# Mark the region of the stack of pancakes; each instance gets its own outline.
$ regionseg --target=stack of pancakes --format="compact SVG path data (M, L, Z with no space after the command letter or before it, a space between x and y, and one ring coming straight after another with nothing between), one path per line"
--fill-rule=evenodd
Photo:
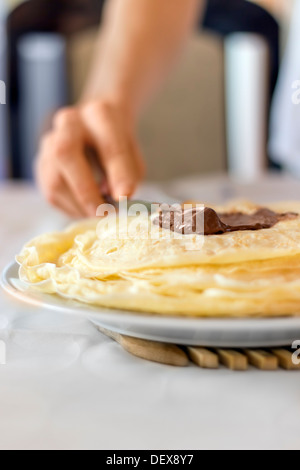
M55 294L99 306L166 315L179 315L205 317L279 316L300 314L300 216L280 221L269 229L239 231L206 236L194 234L177 237L169 231L152 223L151 218L145 215L130 219L128 223L133 229L123 233L123 225L116 231L110 223L93 219L78 223L63 232L44 235L35 239L25 246L17 259L20 265L20 278L34 290ZM261 208L249 202L233 202L225 206L210 206L219 213L238 212L250 215ZM268 205L269 209L281 214L289 212L300 214L300 203L293 202Z

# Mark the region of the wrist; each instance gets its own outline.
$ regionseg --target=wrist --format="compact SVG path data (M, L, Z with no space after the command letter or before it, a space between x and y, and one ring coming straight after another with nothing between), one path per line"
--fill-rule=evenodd
M112 94L105 93L93 96L83 95L79 103L79 107L84 107L93 104L98 105L103 108L115 113L117 112L122 117L129 127L135 128L137 120L137 114L136 110L131 101L127 99L124 95L116 93Z

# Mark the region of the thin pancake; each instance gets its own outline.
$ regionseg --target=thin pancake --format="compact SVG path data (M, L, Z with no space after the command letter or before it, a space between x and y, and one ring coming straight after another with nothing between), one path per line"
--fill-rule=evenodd
M300 314L300 217L280 222L270 229L228 233L210 236L191 235L178 238L171 236L170 232L152 225L148 217L132 218L130 225L132 230L128 238L113 233L113 229L95 219L76 224L64 232L41 236L26 245L17 259L20 264L20 277L34 289L49 293L55 293L91 304L115 308L164 314L204 316L271 316ZM219 212L233 211L248 213L254 212L259 207L250 203L235 202L225 206L212 207ZM295 212L300 214L300 203L283 203L267 207L277 212ZM150 229L152 238L148 237Z

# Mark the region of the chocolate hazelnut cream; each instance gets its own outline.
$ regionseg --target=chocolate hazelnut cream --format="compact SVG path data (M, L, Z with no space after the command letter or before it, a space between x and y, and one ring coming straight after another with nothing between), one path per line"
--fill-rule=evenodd
M187 235L193 234L206 235L213 235L239 231L269 229L276 225L279 221L288 220L292 220L299 215L295 213L290 213L278 214L266 208L261 208L252 214L245 214L240 212L218 213L209 207L199 208L193 208L185 210L177 208L175 209L171 207L167 208L161 209L158 216L153 219L153 223L161 228L168 229L175 232Z

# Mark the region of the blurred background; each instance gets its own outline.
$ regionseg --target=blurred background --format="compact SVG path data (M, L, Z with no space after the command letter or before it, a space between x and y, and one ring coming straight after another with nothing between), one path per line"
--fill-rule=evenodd
M193 174L205 174L226 171L237 177L254 180L269 168L281 169L273 163L268 151L270 106L278 78L279 68L286 40L294 0L208 0L204 17L199 18L198 29L188 43L187 49L174 73L150 106L140 122L139 137L148 166L148 179L160 180ZM0 79L7 84L7 106L0 105L0 179L32 179L32 164L37 151L38 140L46 121L56 109L66 104L75 103L80 95L88 69L105 2L110 0L0 0Z

